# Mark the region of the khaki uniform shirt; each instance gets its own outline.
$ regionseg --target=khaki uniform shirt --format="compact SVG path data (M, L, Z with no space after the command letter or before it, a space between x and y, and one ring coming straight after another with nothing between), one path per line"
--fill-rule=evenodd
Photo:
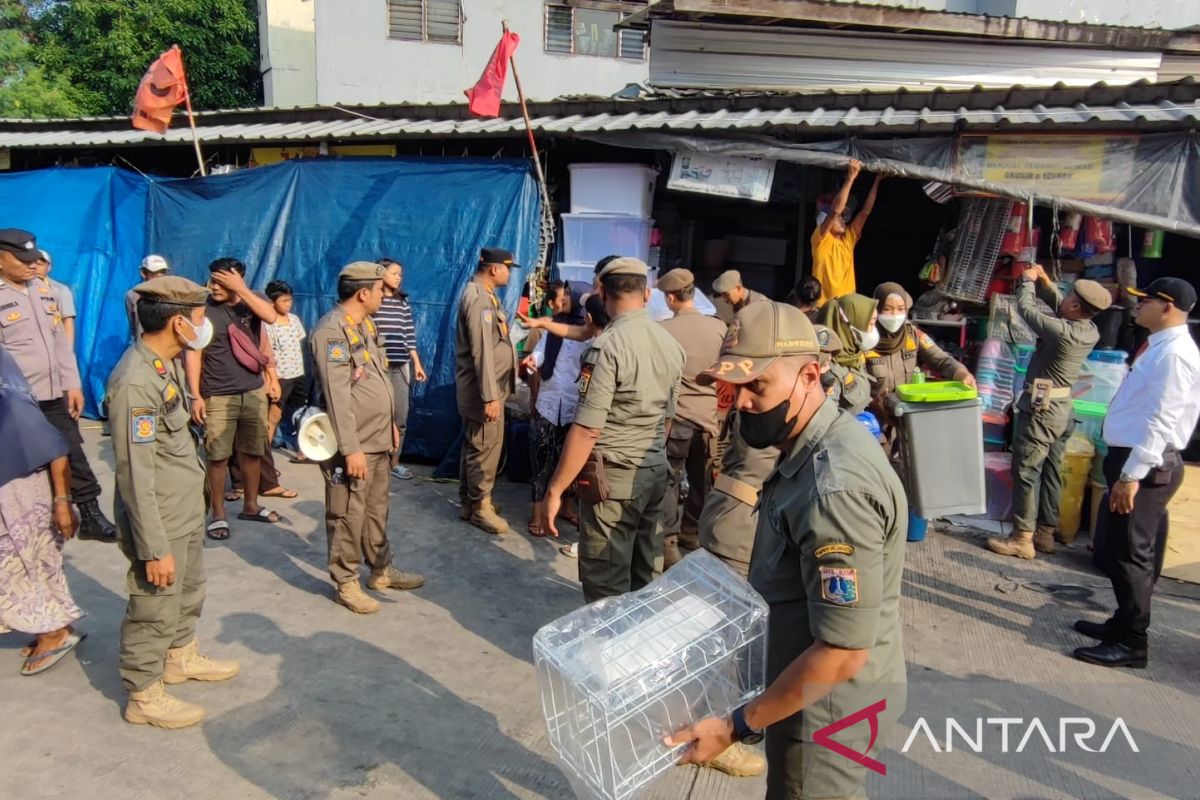
M61 399L66 391L81 389L81 380L74 354L63 324L57 297L48 283L34 279L21 288L0 278L0 342L15 359L39 402Z
M380 346L377 328L369 317L357 323L338 305L320 319L309 335L311 352L322 386L325 410L334 428L340 453L344 456L359 452L374 454L390 452L393 448L393 394L386 358Z
M493 401L503 402L515 391L516 357L509 335L508 321L498 297L474 279L464 288L459 304L456 337L456 383L459 412L464 417L477 422L484 422L484 404Z
M717 392L714 385L702 386L696 382L697 375L717 360L727 329L726 324L714 317L704 315L694 308L683 308L672 318L659 323L683 348L686 359L681 380L674 419L715 436L719 435L720 429L717 407Z
M749 304L760 302L769 302L770 298L754 290L748 290L747 298L737 310L722 297L713 298L713 303L717 310L717 317L727 325L731 324L736 315L736 313Z
M788 723L801 726L791 734L810 742L813 732L886 697L886 719L895 720L904 709L905 666L901 643L900 596L908 513L904 488L879 445L862 424L827 400L787 451L767 481L760 502L749 581L770 605L769 670L771 680L817 639L841 648L871 650L866 664L858 674Z
M205 522L206 506L205 496L206 472L189 428L190 410L184 388L186 384L179 360L165 361L138 340L127 351L108 378L107 395L115 464L115 520L123 541L130 544L137 560L157 560L171 553L170 542L189 536Z
M1067 320L1041 311L1037 306L1034 282L1022 280L1016 287L1016 308L1021 317L1039 338L1038 346L1029 365L1025 383L1027 388L1018 402L1018 409L1024 412L1032 412L1030 393L1034 380L1049 379L1055 388L1068 388L1074 386L1083 362L1099 340L1099 331L1091 320ZM1058 308L1062 298L1057 291L1047 289L1039 284L1037 288L1042 290L1044 300L1054 309ZM1051 408L1057 413L1070 412L1070 398L1051 400Z
M739 416L736 412L730 416L730 435L712 491L707 494L698 525L702 546L723 557L746 563L751 559L757 515L758 499L765 481L774 469L781 455L778 448L751 448L740 435Z
M897 386L909 383L918 367L934 371L948 380L964 366L944 351L927 335L910 322L905 323L899 348L890 352L874 350L865 353L867 373L875 380L872 390L873 396L891 395Z
M838 403L839 407L848 411L853 415L864 411L871 399L871 385L869 377L862 371L834 363L830 367L830 373L836 378L833 390L829 395Z
M643 309L620 315L595 339L583 358L580 379L580 400L574 420L576 424L603 431L596 446L607 465L630 470L649 467L667 467L665 444L665 420L674 417L680 381L686 357L678 343ZM614 498L628 498L632 479L613 476L609 470Z

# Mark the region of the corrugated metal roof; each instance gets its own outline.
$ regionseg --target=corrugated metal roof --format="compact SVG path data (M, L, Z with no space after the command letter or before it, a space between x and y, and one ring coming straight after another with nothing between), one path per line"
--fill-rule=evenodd
M969 129L1179 129L1200 121L1200 86L1190 80L1172 84L1138 84L1122 87L1013 87L1005 90L868 92L746 96L701 95L600 101L579 101L530 104L532 127L541 134L568 136L629 131L706 132L736 131L802 135L933 133ZM517 109L507 105L499 119L466 118L460 105L384 107L353 112L338 108L214 112L198 116L198 134L204 144L230 143L355 142L417 138L509 137L524 134L524 123ZM126 127L126 120L97 119L54 122L0 120L0 147L21 148L117 147L191 143L191 131L183 124L161 136Z

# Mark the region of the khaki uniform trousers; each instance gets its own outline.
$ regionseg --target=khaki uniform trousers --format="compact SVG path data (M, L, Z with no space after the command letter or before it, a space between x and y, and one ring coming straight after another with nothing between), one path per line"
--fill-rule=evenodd
M613 486L636 486L636 498L612 499L596 504L580 503L579 575L586 603L640 589L663 573L663 536L662 531L663 501L668 487L668 466L632 469L605 465Z
M504 440L505 416L503 411L496 422L479 422L464 418L463 438L460 453L460 499L464 504L471 506L491 497L496 480Z
M121 550L131 562L125 585L130 599L121 627L118 661L121 678L127 691L143 691L162 678L167 651L189 644L194 638L206 594L206 581L203 558L204 523L202 519L190 533L169 542L175 563L175 581L170 587L158 588L146 580L145 562L137 561L132 542L123 536L120 542Z
M716 438L705 431L693 428L687 424L676 422L672 426L667 445L667 453L670 469L668 486L664 501L663 533L667 537L678 535L678 546L687 552L699 549L699 522L707 495L711 490L716 461ZM686 499L680 499L680 486L683 474L687 475L689 490Z
M389 514L390 460L388 453L368 453L365 480L351 479L345 474L345 459L340 455L320 465L326 484L326 510L325 517L328 546L328 560L331 578L339 585L359 579L360 564L363 559L372 570L379 570L391 564L392 556L386 529ZM336 469L343 470L336 476L338 483L334 482Z
M1067 442L1076 426L1070 402L1056 402L1049 410L1038 412L1018 411L1015 422L1012 451L1013 506L1013 526L1015 531L1036 532L1038 525L1057 529L1059 517L1059 506L1063 483L1062 464Z

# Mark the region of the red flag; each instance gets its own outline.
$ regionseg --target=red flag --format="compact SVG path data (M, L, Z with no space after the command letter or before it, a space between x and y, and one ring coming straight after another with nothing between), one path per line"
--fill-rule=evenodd
M142 79L135 98L131 125L135 128L164 134L169 127L174 107L186 99L187 89L181 51L177 45L164 52L149 67Z
M500 106L510 60L519 43L519 36L515 32L506 31L497 45L483 73L475 86L465 91L469 104L469 110L474 116L494 118L499 116Z

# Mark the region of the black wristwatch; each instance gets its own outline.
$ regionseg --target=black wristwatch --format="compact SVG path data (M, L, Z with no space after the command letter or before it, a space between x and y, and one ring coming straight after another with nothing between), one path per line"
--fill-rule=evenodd
M737 708L732 712L731 717L733 724L733 742L742 742L753 745L759 743L763 740L764 736L763 732L754 729L749 726L745 717L745 712L746 706L742 706Z

